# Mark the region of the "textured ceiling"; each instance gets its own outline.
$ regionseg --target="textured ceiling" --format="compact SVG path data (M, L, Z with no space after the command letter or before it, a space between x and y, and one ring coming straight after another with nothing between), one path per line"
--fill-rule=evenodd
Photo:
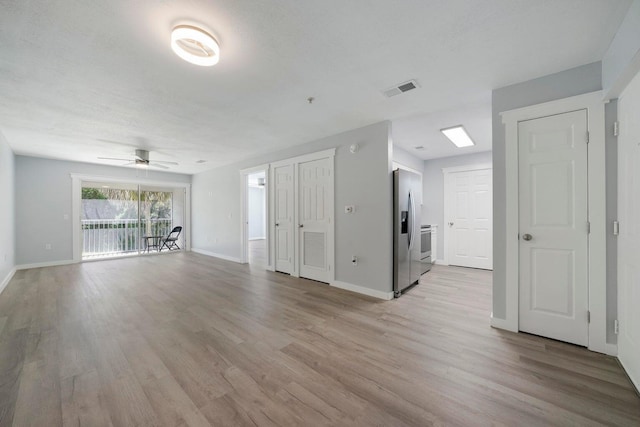
M3 0L0 4L0 129L16 153L99 163L97 156L130 157L136 148L150 149L152 160L176 160L181 164L172 171L192 173L387 119L411 118L395 121L394 142L405 147L440 143L425 134L452 124L436 120L455 118L455 110L469 113L475 110L488 121L486 108L491 89L600 60L630 4L630 0L486 0L410 1L362 0L313 2L295 0L231 1L211 0L169 1ZM169 48L170 30L177 24L198 24L215 35L221 46L221 62L214 67L197 67L180 60ZM380 92L408 79L418 79L422 88L391 98L384 97ZM429 147L423 154L439 152L437 147ZM311 95L317 100L310 106L305 99ZM473 135L479 142L485 137Z

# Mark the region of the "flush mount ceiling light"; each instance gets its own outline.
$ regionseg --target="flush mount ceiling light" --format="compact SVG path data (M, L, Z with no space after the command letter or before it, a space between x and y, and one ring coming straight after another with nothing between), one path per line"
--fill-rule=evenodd
M182 25L174 28L171 35L171 48L177 55L186 61L199 66L212 66L218 63L220 52L219 46L216 40L209 34L203 30L192 26Z
M450 128L441 129L441 132L455 145L460 148L467 147L475 145L474 141L470 137L462 125L458 125Z

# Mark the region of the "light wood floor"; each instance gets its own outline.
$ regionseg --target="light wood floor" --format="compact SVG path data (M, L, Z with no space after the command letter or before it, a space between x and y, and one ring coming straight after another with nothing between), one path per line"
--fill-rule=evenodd
M397 300L386 302L364 297L320 284L188 252L19 271L0 297L0 426L201 425L377 425L544 426L640 425L640 400L614 358L538 337L499 331L488 327L491 272L435 266L419 286Z
M248 241L248 248L249 262L252 266L257 267L262 266L260 267L266 268L267 264L266 255L266 239L261 239L259 240L252 240Z

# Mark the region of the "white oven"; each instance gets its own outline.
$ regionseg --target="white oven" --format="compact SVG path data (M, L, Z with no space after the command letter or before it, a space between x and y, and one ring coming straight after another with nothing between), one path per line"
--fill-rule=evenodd
M422 225L421 228L420 238L421 256L422 274L423 274L430 270L432 263L431 256L432 252L431 245L431 225Z

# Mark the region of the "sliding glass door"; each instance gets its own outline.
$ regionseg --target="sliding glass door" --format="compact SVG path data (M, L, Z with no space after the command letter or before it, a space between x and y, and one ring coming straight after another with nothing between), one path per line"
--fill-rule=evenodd
M180 223L184 215L184 189L157 188L133 184L90 182L82 182L81 216L82 240L82 259L89 259L133 255L160 251L164 241L175 227L183 225L175 222L176 218ZM172 249L181 248L180 239Z

